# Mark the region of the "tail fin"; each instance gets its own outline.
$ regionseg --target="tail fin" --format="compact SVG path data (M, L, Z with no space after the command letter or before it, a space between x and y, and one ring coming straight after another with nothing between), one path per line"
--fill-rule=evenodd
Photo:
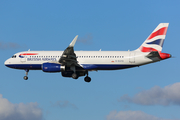
M162 49L164 41L168 27L169 23L160 23L155 29L144 42L136 51L146 52L159 51L159 52L163 50Z

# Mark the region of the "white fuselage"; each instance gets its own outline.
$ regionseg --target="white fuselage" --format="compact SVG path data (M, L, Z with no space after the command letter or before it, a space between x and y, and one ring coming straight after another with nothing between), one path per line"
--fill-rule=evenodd
M87 75L84 79L86 82L90 82L91 78L88 76L88 71L107 70L111 70L124 69L138 66L163 60L171 57L171 55L167 53L162 53L162 48L166 34L169 23L160 23L139 48L134 51L74 51L74 46L77 40L78 36L77 34L75 37L69 45L64 51L29 51L21 52L17 53L7 60L5 61L5 65L8 67L16 69L24 69L26 72L26 76L24 76L25 81L26 80L28 79L27 75L29 70L41 70L44 72L61 72L62 76L65 77L71 77L74 79L78 79L78 77Z
M25 81L26 80L28 79L27 75L29 70L41 70L44 72L61 72L62 76L65 77L71 77L74 79L78 79L78 77L87 75L84 79L86 82L90 82L91 78L88 76L88 71L107 70L111 70L124 69L138 66L166 59L171 57L171 55L167 53L162 53L162 48L166 34L169 23L160 23L139 48L134 51L74 51L74 46L77 40L78 36L77 34L75 37L69 45L64 51L29 51L21 52L17 53L7 60L5 61L5 65L8 67L16 69L24 69L26 72L26 76L24 76Z
M80 64L84 69L89 70L108 70L121 69L133 67L142 65L154 62L161 60L159 58L151 59L150 59L146 57L149 53L150 52L146 52L130 51L75 51L75 52L77 58L78 64ZM60 63L58 62L63 52L64 51L26 51L24 52L20 52L15 54L13 58L9 58L9 59L5 61L5 65L12 68L19 69L27 69L40 70L43 63L48 63L46 62L53 63Z

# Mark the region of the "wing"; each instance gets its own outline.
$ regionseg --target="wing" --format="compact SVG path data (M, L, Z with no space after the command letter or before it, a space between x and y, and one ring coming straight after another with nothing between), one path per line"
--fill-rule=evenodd
M78 36L79 35L77 35L70 44L64 51L60 59L59 58L59 63L61 63L61 65L69 67L74 67L72 66L76 67L74 66L80 67L80 65L78 63L76 55L74 52L74 46L77 40Z

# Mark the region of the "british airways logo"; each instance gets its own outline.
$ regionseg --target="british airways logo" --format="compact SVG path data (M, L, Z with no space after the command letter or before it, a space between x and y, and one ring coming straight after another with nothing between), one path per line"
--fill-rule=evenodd
M27 61L57 61L57 59L55 58L27 58Z
M22 58L23 58L27 55L38 55L38 53L22 53L24 54L20 54L19 57Z
M19 55L20 58L24 58L24 56Z
M36 58L32 57L34 58L29 58L27 57L27 61L57 61L56 58ZM23 53L18 56L21 58L25 58L25 56L30 56L38 55L38 53Z

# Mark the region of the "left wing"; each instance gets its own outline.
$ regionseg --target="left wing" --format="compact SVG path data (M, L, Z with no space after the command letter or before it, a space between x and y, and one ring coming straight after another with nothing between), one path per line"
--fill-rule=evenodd
M78 36L79 35L77 35L70 44L64 51L60 59L59 60L59 64L60 62L62 66L72 67L76 67L74 66L80 67L80 65L78 63L76 55L74 52L74 46L77 40Z

